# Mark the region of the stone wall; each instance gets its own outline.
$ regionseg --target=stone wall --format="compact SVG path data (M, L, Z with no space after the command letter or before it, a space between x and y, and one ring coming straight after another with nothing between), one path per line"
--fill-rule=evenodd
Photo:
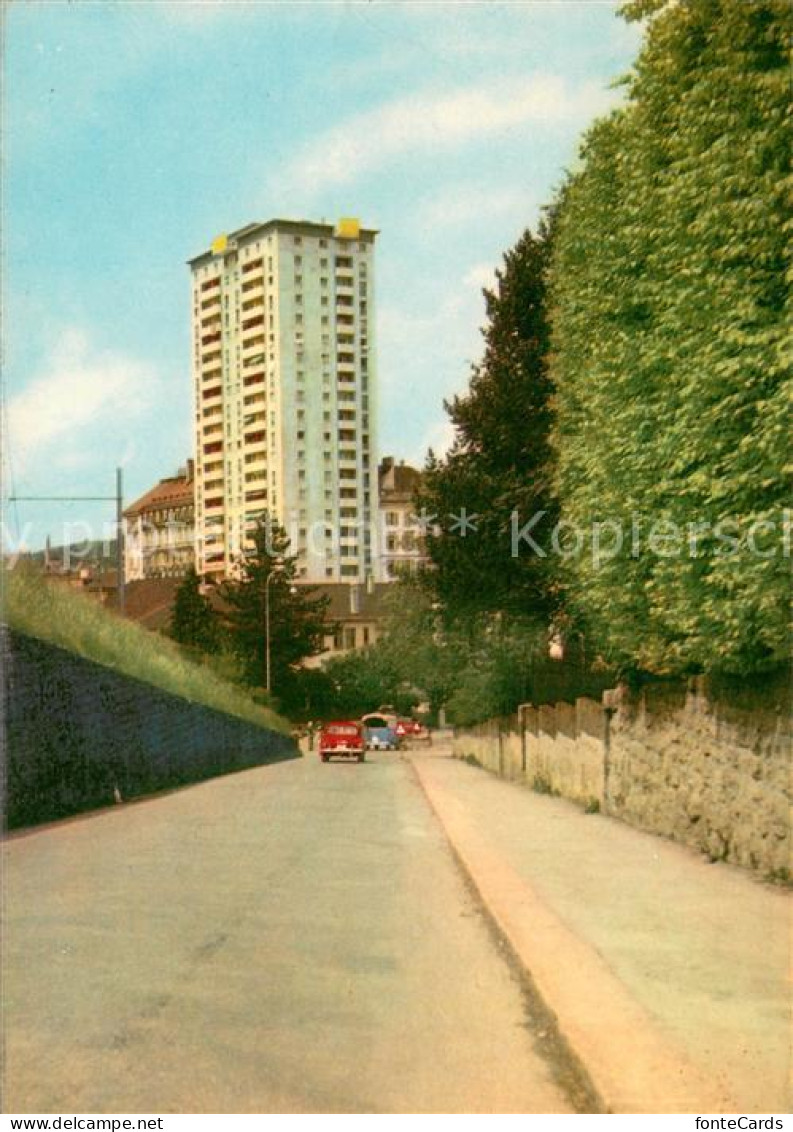
M39 640L3 630L5 744L5 814L8 827L32 824L170 788L216 775L298 755L291 738L165 692Z
M454 750L459 757L473 757L485 768L544 793L555 794L627 821L634 826L675 839L717 859L727 860L779 878L791 875L791 745L788 683L782 678L738 686L697 680L651 684L636 694L623 687L605 693L601 702L582 697L573 704L524 705L516 716L488 722L455 735Z

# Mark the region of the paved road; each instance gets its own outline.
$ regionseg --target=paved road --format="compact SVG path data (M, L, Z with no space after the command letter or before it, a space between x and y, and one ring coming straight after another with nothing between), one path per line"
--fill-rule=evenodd
M564 1066L548 1051L548 1038L465 886L408 761L383 753L364 764L321 764L315 756L220 779L172 794L15 837L5 845L6 916L4 950L7 1051L6 1112L366 1112L569 1112Z
M589 815L567 800L542 795L451 758L422 759L415 764L422 783L479 890L553 1010L568 1041L587 1068L605 1106L616 1112L704 1112L785 1113L791 1111L791 896L786 890L765 884L746 870L725 863L713 864L687 847L633 828L614 818Z

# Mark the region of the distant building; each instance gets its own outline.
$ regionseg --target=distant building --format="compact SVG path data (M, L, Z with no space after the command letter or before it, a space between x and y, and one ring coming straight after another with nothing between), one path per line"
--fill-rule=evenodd
M106 541L88 541L55 547L51 546L51 538L47 536L45 548L39 551L20 551L15 558L18 566L41 574L49 582L78 591L104 605L115 606L118 598L118 582L116 564L116 539Z
M211 247L190 260L192 279L193 373L195 398L197 571L203 576L232 574L258 518L265 511L288 531L300 578L313 582L364 582L377 568L376 411L374 255L376 232L349 218L336 224L273 219L265 223L253 223L214 240Z
M387 583L375 583L371 581L365 584L320 584L312 587L315 594L329 597L330 601L326 617L328 623L335 628L335 633L326 635L324 652L305 661L305 667L318 667L332 658L372 646L383 636L388 596L392 589Z
M428 562L422 532L416 518L415 494L421 482L421 473L416 469L389 456L384 458L379 465L379 498L383 535L383 545L381 550L384 577L388 580L394 580L400 573L413 572Z
M188 460L186 469L180 470L176 476L165 478L124 511L126 523L125 546L125 577L128 582L150 579L183 577L196 562L195 543L194 466L192 460Z
M328 629L322 653L309 658L303 663L307 667L318 667L329 659L374 645L383 634L388 606L388 597L394 590L389 584L371 582L363 584L329 583L310 586L313 596L325 596L330 599L326 617ZM168 633L179 578L163 578L134 581L127 585L125 615L151 631ZM219 586L206 587L206 596L217 613L223 616L228 608Z
M48 581L60 585L64 585L85 595L108 607L115 607L118 600L118 584L117 571L100 563L89 563L69 568L60 568L52 563L45 571Z

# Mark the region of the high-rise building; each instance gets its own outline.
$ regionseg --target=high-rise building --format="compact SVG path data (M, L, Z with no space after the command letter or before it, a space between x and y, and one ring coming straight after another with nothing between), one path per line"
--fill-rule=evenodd
M199 574L220 576L232 573L255 519L267 510L290 534L300 577L308 581L362 581L380 574L377 552L378 506L374 292L374 230L361 228L356 220L341 220L338 225L274 219L217 238L207 250L190 261L192 276L193 371L195 395L196 474L196 563Z

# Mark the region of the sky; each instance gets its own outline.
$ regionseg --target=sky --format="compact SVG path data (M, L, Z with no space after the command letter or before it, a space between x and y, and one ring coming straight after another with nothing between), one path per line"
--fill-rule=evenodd
M442 401L464 390L482 346L483 292L503 258L576 162L581 136L591 122L620 100L614 82L627 72L638 50L640 32L620 19L616 4L594 0L375 2L193 2L189 0L17 0L5 8L3 334L6 417L3 478L5 495L113 495L116 465L123 468L127 504L178 468L192 452L189 258L206 249L215 235L273 216L317 220L354 216L380 231L376 261L380 452L421 465L430 446L442 453L452 438ZM41 546L48 532L56 545L69 522L76 537L85 521L95 532L114 515L113 503L16 503L4 506L6 546Z

